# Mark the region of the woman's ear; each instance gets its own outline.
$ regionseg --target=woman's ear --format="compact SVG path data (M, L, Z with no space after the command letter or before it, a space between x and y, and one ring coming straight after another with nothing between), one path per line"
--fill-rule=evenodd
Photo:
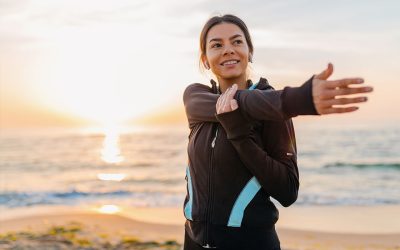
M252 53L249 53L249 58L248 60L251 64L253 62L252 57Z
M201 58L202 61L205 68L208 70L210 69L210 66L205 56L203 55Z

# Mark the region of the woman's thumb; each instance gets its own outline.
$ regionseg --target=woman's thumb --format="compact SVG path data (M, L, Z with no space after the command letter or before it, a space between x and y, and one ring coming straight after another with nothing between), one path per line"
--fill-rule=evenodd
M326 80L332 75L333 71L333 65L332 63L328 63L328 65L326 69L316 76L315 77L316 79L325 80Z

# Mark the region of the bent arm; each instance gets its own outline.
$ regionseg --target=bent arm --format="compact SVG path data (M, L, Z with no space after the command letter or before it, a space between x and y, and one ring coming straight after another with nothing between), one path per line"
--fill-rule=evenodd
M272 197L281 203L285 207L289 206L297 200L299 185L299 177L297 163L296 148L293 128L291 120L275 122L272 122L268 128L271 134L264 136L272 138L270 142L265 142L268 153L252 139L250 134L251 128L250 124L243 119L239 109L229 112L217 115L217 118L226 131L228 138L236 150L241 160L249 171L255 176L264 190Z
M189 123L189 126L191 129L193 125L200 122L218 122L215 116L216 110L216 103L220 95L212 93L211 88L202 84L196 83L190 85L186 88L184 92L183 99L184 104L187 118Z
M312 77L300 87L286 87L282 90L278 91L264 90L238 90L235 96L244 117L248 120L263 120L282 121L300 115L317 115L314 105L312 95ZM197 122L218 122L215 116L216 110L215 106L220 95L212 93L211 88L202 84L196 83L188 86L184 91L183 100L190 128Z

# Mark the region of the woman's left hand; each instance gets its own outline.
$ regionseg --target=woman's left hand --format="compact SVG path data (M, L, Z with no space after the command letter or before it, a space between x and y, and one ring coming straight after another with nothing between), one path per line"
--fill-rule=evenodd
M236 92L238 87L237 84L234 84L224 92L218 99L216 105L216 110L217 114L219 114L233 111L237 109L238 108L238 104L236 100L235 101L234 96Z

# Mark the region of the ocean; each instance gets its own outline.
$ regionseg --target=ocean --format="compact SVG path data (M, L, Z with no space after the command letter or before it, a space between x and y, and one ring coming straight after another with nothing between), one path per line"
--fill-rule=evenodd
M110 129L104 132L78 129L42 131L0 131L0 209L61 205L72 206L100 206L106 204L133 207L182 207L186 190L185 173L187 154L186 150L188 130L185 126L149 128L144 127L121 131L117 129ZM338 127L320 128L316 126L297 126L295 122L300 178L300 187L299 196L294 206L311 206L320 205L337 206L356 205L369 206L391 204L400 204L400 128L392 127Z

